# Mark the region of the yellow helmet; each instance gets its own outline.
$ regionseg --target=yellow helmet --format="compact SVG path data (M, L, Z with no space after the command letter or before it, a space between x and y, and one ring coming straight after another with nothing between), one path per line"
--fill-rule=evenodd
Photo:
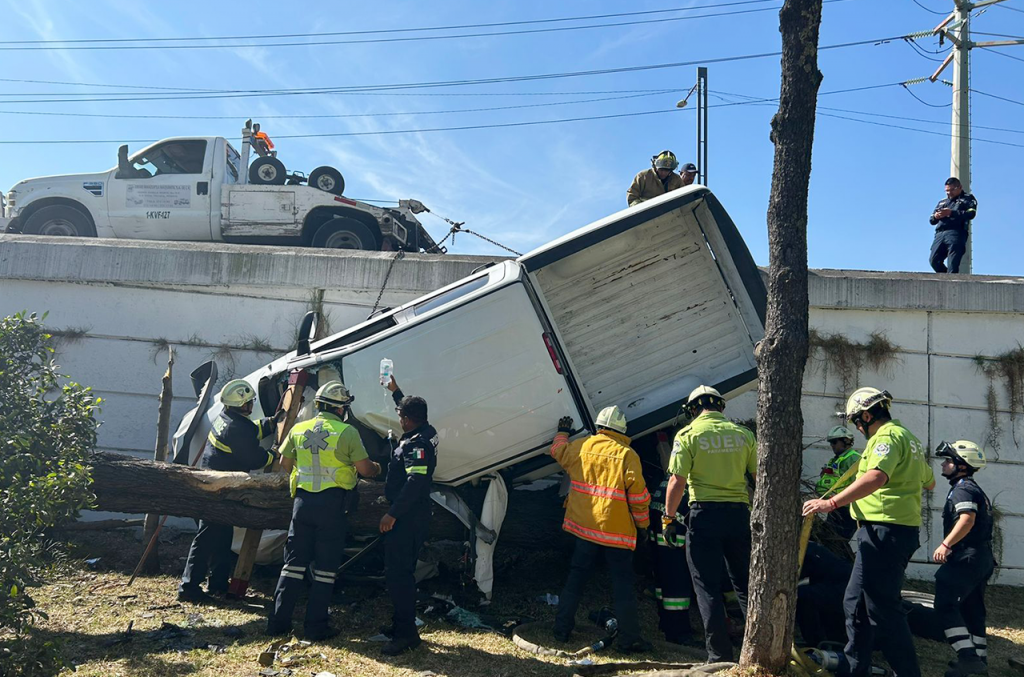
M255 391L249 383L242 379L235 379L228 382L222 389L219 396L222 404L228 407L241 407L255 399Z
M625 434L627 429L627 419L617 406L611 406L605 408L600 411L595 422L598 428L605 428Z
M936 456L948 458L952 460L956 463L961 463L975 470L979 470L985 468L987 464L983 450L976 443L966 440L958 440L951 444L944 441L940 442L936 450Z
M349 392L342 382L337 380L333 380L328 382L319 388L315 396L315 401L338 407L348 405L355 399Z
M854 436L850 430L843 426L834 426L829 432L826 438L829 442L840 439L853 440Z
M674 171L678 166L678 161L675 155L669 150L665 150L652 158L652 164L655 169L667 169Z
M845 415L848 420L853 420L853 418L859 414L869 410L881 402L886 410L893 398L891 394L885 390L881 390L871 387L862 387L857 390L851 395L846 404Z

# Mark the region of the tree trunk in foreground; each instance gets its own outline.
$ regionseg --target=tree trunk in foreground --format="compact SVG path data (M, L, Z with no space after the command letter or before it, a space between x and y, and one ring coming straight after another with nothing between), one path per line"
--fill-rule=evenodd
M780 31L782 35L781 88L779 112L773 117L771 138L775 146L774 171L767 217L770 255L766 333L758 354L758 469L751 523L753 542L747 624L740 662L745 667L759 667L775 674L783 674L792 644L795 613L800 512L799 482L802 460L801 436L803 428L801 405L802 379L808 351L807 208L817 90L822 77L816 63L822 0L787 0L780 12Z
M92 456L91 471L97 509L131 514L152 513L200 519L213 519L236 526L259 529L288 529L292 508L287 476L279 473L251 475L246 473L199 470L180 465L161 463L105 452L97 452ZM570 541L561 538L562 501L557 495L557 487L543 491L513 492L499 543L533 550L558 548ZM359 482L359 505L355 512L348 515L349 531L357 533L376 533L387 505L383 495L384 482L364 481ZM466 540L466 530L460 522L439 506L434 505L430 534L431 539Z
M168 347L168 359L167 368L161 380L161 390L158 401L158 414L156 440L154 454L154 462L165 462L167 457L171 415L171 407L173 398L172 381L172 373L174 361L174 347ZM152 549L146 560L142 564L141 573L155 573L160 570L159 541L154 541ZM142 540L148 544L156 532L161 516L154 513L146 514Z

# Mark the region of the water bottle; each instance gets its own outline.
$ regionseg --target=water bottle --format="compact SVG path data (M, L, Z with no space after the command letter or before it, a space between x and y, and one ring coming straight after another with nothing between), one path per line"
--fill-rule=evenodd
M385 358L380 361L380 382L382 386L388 386L393 376L393 369L394 367L392 359Z

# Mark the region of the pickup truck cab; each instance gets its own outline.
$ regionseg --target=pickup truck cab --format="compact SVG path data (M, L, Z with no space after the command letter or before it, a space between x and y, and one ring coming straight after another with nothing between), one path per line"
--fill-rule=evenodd
M305 402L311 402L315 383L340 378L356 398L350 410L359 425L379 441L391 430L400 431L394 404L379 382L380 359L392 359L396 378L405 394L424 397L440 440L435 482L455 486L496 470L514 479L532 479L557 470L548 454L559 417L572 416L579 432L593 429L598 410L617 404L627 416L631 437L673 424L689 392L700 383L712 385L728 399L753 387L756 380L755 343L763 337L766 293L761 277L737 229L717 199L705 186L691 186L634 206L574 232L517 259L501 261L451 285L311 345L307 355L287 354L246 377L258 394L253 416L273 414L292 370L311 372ZM220 413L216 403L208 416Z
M41 177L18 182L7 195L5 211L6 231L31 234L192 241L219 241L377 250L440 251L414 214L426 210L417 200L401 200L397 209L377 207L306 185L248 185L248 135L244 135L242 155L224 137L180 137L161 140L129 156L123 145L117 167L99 173Z

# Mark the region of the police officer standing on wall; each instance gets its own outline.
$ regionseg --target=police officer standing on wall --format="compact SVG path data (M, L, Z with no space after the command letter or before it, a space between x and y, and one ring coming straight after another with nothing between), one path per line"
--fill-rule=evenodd
M938 273L958 273L960 262L966 250L966 246L969 235L970 221L974 219L977 213L977 201L974 196L964 192L960 180L951 176L945 183L946 198L938 202L929 220L936 230L930 254L929 261L934 271ZM946 264L948 258L948 268Z
M431 510L429 494L436 463L438 433L428 422L427 402L422 398L404 395L393 377L387 385L398 408L399 421L403 431L399 444L391 453L384 493L391 507L381 520L379 528L385 536L385 580L394 609L392 626L387 633L392 638L381 650L385 655L394 656L418 646L421 642L415 623L416 597L415 567L419 551L427 537Z
M823 466L816 488L817 495L822 496L829 492L838 493L854 481L852 477L837 486L840 480L852 466L860 462L860 454L853 446L854 436L845 426L836 426L830 430L826 438L833 452L833 458ZM828 514L827 521L845 541L849 541L858 528L850 513L849 508L844 506Z
M693 421L677 433L669 466L670 473L662 531L666 538L675 536L674 518L685 492L689 489L689 512L687 516L687 555L698 605L703 620L709 662L733 661L733 649L728 633L723 593L722 564L724 557L728 576L736 593L744 618L747 612L748 579L751 547L749 497L746 475L756 475L756 439L750 430L727 420L724 416L725 401L716 389L703 385L692 391L685 405Z
M254 422L248 418L253 410L255 391L245 380L235 379L224 385L219 395L223 410L211 427L201 467L209 470L244 472L270 466L275 458L274 454L260 446L261 440L275 432L274 419L264 418ZM211 565L208 591L212 594L223 594L227 592L232 565L231 545L233 536L233 526L200 520L197 533L191 546L178 590L178 601L209 603L211 598L199 588Z
M860 526L857 532L858 547L844 602L848 642L845 649L846 662L838 674L842 676L865 677L870 674L872 649L876 638L887 661L899 677L920 677L920 670L906 616L902 609L900 592L908 562L919 546L919 528L921 524L922 489L932 489L935 481L921 442L890 413L891 394L866 386L854 392L846 403L845 416L868 440L854 483L832 498L806 501L802 514L827 513L852 504L852 513Z
M346 529L345 506L348 492L354 490L358 482L357 473L365 477L377 476L381 467L369 459L356 429L344 421L347 408L354 399L340 381L334 380L321 386L314 397L318 414L314 418L293 426L281 450L283 468L290 473L290 490L294 499L292 517L284 553L284 565L275 591L273 609L267 623L267 634L278 635L290 632L295 604L302 588L307 570L311 564L312 585L309 591L304 628L305 638L312 641L324 640L337 635L339 630L329 627L328 608L345 544Z
M945 677L987 674L987 644L985 591L995 566L992 544L993 523L991 502L974 478L974 474L986 466L985 455L978 445L969 441L961 440L953 443L940 442L935 455L943 459L942 474L951 485L943 510L943 540L933 554L933 560L941 565L936 573L935 611L942 625L946 639L957 653L957 659Z

